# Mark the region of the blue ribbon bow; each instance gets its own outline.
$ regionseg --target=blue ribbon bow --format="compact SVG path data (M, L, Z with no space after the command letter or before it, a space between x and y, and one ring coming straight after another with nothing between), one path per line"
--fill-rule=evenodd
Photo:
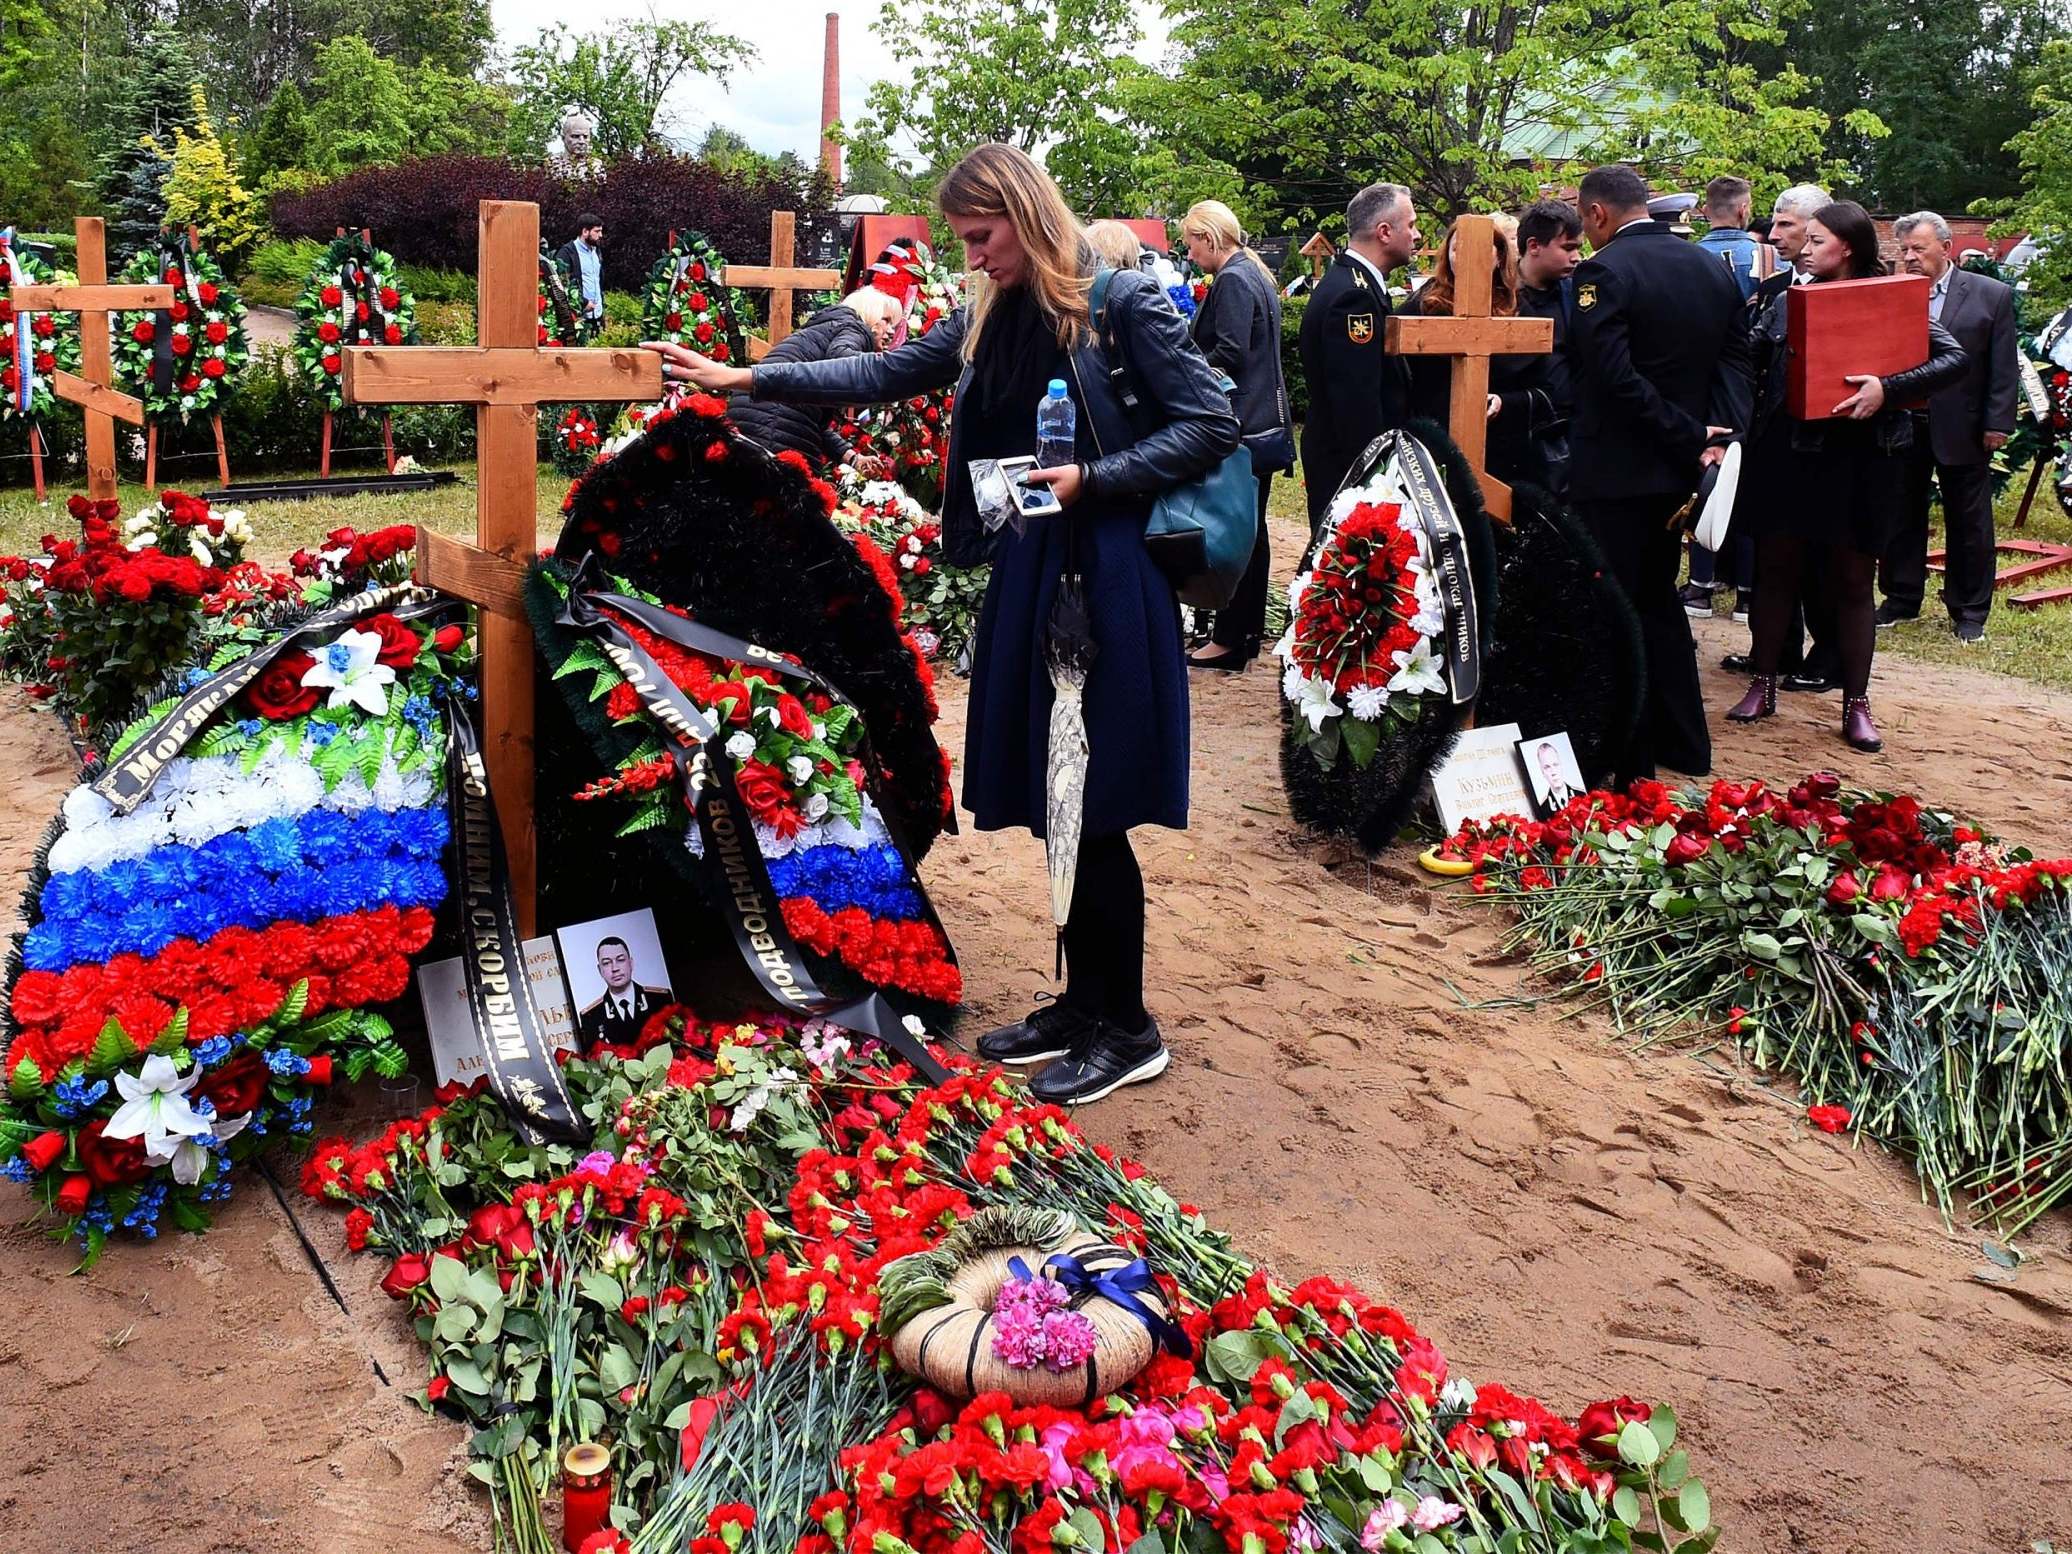
M1155 1281L1147 1264L1141 1257L1119 1268L1101 1272L1090 1270L1076 1257L1061 1252L1048 1258L1043 1268L1076 1297L1100 1296L1137 1318L1165 1352L1183 1358L1192 1357L1192 1346L1182 1330L1138 1297L1156 1292ZM1035 1277L1018 1254L1009 1259L1010 1272L1019 1280L1028 1281Z

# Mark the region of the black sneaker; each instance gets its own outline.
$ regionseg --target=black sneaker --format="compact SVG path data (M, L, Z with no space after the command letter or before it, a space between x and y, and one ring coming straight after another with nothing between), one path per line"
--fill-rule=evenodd
M1888 628L1900 623L1917 619L1919 613L1918 606L1910 608L1901 606L1888 599L1878 606L1874 618L1876 626L1880 628Z
M1095 1023L1092 1017L1060 1001L1043 1004L1021 1021L988 1031L978 1039L976 1049L980 1057L990 1062L1018 1066L1043 1063L1066 1056Z
M1072 1052L1036 1073L1029 1086L1029 1094L1040 1103L1069 1107L1096 1102L1123 1086L1153 1080L1167 1069L1170 1059L1155 1022L1148 1019L1143 1032L1131 1036L1105 1020L1095 1021Z
M1752 607L1752 590L1737 590L1731 616L1735 623L1745 625L1749 623Z

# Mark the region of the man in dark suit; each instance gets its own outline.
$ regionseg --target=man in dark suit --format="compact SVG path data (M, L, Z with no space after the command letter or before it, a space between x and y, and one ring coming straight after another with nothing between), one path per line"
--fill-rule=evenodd
M1576 510L1590 526L1640 620L1646 661L1646 698L1632 738L1616 764L1620 783L1654 775L1658 764L1695 776L1710 772L1711 754L1691 629L1676 592L1683 536L1673 517L1695 491L1702 469L1722 456L1726 442L1747 432L1752 394L1747 313L1738 287L1723 266L1649 216L1646 183L1631 167L1616 165L1593 170L1579 185L1578 207L1594 253L1575 272L1574 325L1569 352L1576 383L1570 488Z
M1399 185L1375 182L1360 190L1348 205L1349 240L1307 302L1299 332L1299 350L1310 400L1302 438L1301 456L1312 534L1320 528L1336 489L1363 450L1382 431L1401 425L1407 414L1409 379L1405 362L1385 349L1385 323L1391 312L1385 275L1411 258L1420 240L1410 191Z
M1893 223L1903 271L1930 279L1929 313L1964 346L1967 370L1956 382L1930 396L1926 412L1917 411L1900 525L1879 566L1884 599L1876 618L1881 626L1917 617L1926 591L1930 482L1939 485L1947 535L1943 598L1959 642L1982 643L1992 601L1996 564L1991 458L2013 430L2019 389L2016 315L2012 288L1997 280L1956 266L1948 223L1933 211L1921 211Z
M605 988L604 995L581 1011L577 1020L582 1049L586 1050L600 1041L621 1044L634 1042L648 1019L673 1001L670 989L637 984L630 947L622 937L610 936L599 940L596 947L597 968Z

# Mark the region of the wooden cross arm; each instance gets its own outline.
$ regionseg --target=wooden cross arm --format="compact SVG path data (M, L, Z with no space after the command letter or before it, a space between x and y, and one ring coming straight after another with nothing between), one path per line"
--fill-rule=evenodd
M174 287L161 283L135 285L47 284L19 286L11 292L14 305L18 312L148 311L169 309L175 301Z
M637 349L535 349L531 347L369 347L345 348L341 387L347 402L370 404L462 403L518 406L577 401L659 399L663 391L662 360L654 353Z
M728 265L723 267L719 279L719 284L744 289L763 289L830 290L839 288L843 280L843 272L827 269L804 269L787 267Z
M134 425L144 425L144 407L139 399L60 369L51 373L51 387L58 398L81 406L88 411L108 415Z
M1476 356L1550 353L1553 348L1553 321L1548 318L1417 316L1391 316L1386 323L1386 348L1394 354Z
M528 563L422 527L417 531L413 577L417 583L471 603L492 613L522 618L524 611L523 587L529 570Z

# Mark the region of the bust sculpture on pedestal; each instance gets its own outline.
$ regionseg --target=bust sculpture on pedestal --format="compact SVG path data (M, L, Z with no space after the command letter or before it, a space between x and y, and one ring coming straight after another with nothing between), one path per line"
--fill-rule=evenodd
M571 107L561 119L558 128L558 151L550 147L548 161L550 166L565 178L587 179L600 176L603 170L603 162L593 151L596 131L596 122L579 108Z

